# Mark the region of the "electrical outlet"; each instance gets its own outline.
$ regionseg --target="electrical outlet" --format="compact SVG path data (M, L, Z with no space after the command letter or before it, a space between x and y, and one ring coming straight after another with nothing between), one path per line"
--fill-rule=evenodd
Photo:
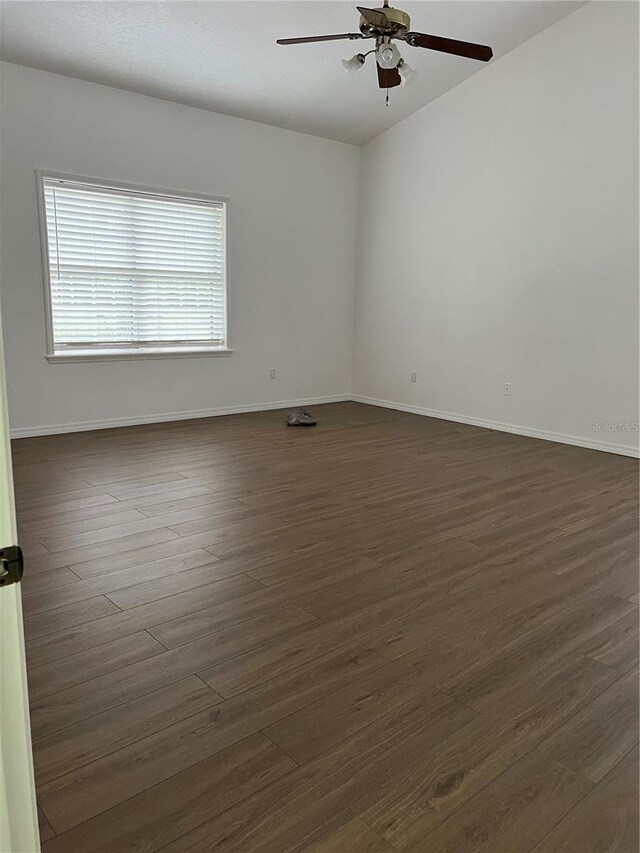
M417 381L417 372L411 372L410 377L410 382L412 383L416 383Z
M276 377L276 370L275 368L271 368L269 371L269 378L270 380L274 380Z
M511 382L505 382L503 388L503 392L505 396L511 396L512 391L511 393L512 386Z

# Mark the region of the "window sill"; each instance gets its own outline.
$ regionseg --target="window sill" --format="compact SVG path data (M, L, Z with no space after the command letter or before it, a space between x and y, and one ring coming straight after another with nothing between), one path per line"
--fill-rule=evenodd
M150 349L145 350L141 349L130 350L96 351L81 351L65 353L49 354L45 356L49 363L65 363L128 360L165 359L192 357L218 357L230 356L235 350L226 348L172 349L166 348Z

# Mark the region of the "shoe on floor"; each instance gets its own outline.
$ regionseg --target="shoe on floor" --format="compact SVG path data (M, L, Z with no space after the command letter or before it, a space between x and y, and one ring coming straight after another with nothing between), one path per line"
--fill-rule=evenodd
M317 424L317 422L305 409L296 409L288 414L287 419L287 425L292 426L313 426Z

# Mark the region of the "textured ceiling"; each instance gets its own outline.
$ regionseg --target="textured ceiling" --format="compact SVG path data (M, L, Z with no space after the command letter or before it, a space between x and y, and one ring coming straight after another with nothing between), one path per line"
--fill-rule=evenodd
M288 0L183 2L87 2L8 0L1 2L0 57L7 61L290 129L361 145L484 67L482 63L399 44L401 52L419 73L413 86L391 90L389 108L384 105L384 93L378 89L372 56L358 74L348 77L340 62L371 42L342 41L290 46L275 45L276 38L352 31L357 31L359 17L354 5L343 0ZM492 45L496 59L578 8L582 3L529 0L459 0L397 3L411 15L414 30Z

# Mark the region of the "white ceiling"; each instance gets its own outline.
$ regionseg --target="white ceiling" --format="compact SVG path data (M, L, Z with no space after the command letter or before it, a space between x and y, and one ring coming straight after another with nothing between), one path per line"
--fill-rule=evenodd
M359 17L354 4L345 0L261 0L225 0L166 2L90 2L7 0L1 3L0 55L3 60L303 132L357 144L366 142L484 67L483 63L399 44L402 53L419 74L413 86L390 90L390 107L384 105L384 93L378 89L372 57L357 75L347 76L340 62L372 42L342 41L290 46L275 45L276 38L357 31ZM492 45L494 60L578 8L582 3L551 0L431 0L402 2L397 4L411 15L413 30Z

